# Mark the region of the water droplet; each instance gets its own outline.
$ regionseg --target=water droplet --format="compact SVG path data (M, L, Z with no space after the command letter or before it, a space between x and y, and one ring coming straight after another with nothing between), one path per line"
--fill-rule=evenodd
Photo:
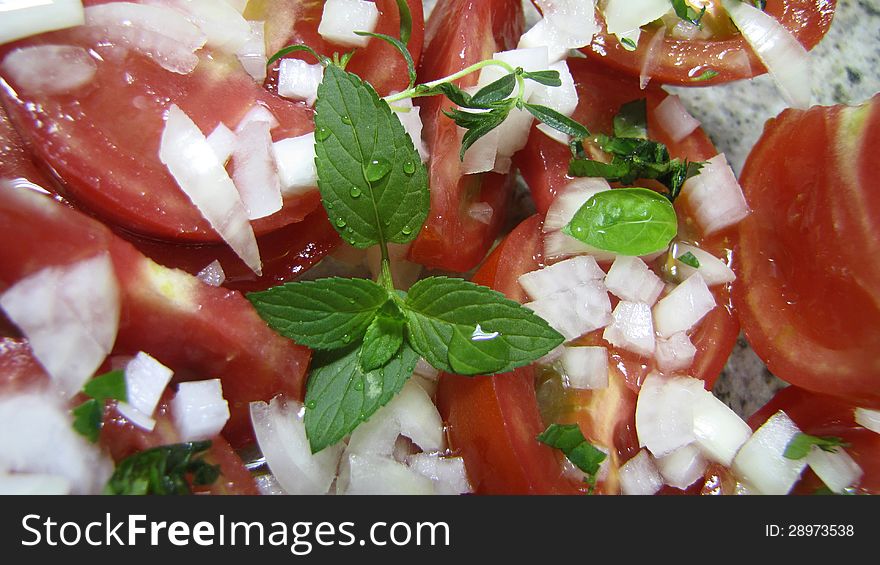
M403 167L404 172L408 175L411 175L415 173L416 167L414 162L410 160L408 160L404 162Z
M349 193L352 198L359 198L361 194L361 190L360 188L356 186L352 186Z
M314 400L307 402L306 407L309 409L315 409L317 404L316 403Z
M354 231L352 227L350 226L349 225L346 229L347 232L350 233L354 233Z
M471 336L471 341L485 341L492 340L500 336L500 332L487 332L481 328L481 324L477 324Z
M392 167L390 163L383 159L374 159L366 166L365 173L366 179L370 182L376 182L380 180L390 173Z
M349 297L348 302L353 305L356 304L356 300L354 298L350 298Z
M342 338L343 343L347 343L346 344L351 342L351 336L348 334L344 334L342 337Z
M328 209L332 209L333 207L333 203L328 201L325 201L325 207Z
M357 391L362 391L364 387L363 381L359 380L354 383L354 389Z
M349 125L353 124L352 123L351 117L347 115L343 115L341 118L341 120L344 124Z
M404 235L408 235L412 234L413 230L412 227L408 226L404 226L401 231Z
M362 422L366 422L367 420L368 419L366 414L365 413L361 413L359 417Z
M344 228L346 226L346 222L345 219L340 217L341 218L337 218L335 222L336 226L340 228Z
M315 138L319 141L323 141L327 139L331 134L329 129L322 126L316 129L315 134Z

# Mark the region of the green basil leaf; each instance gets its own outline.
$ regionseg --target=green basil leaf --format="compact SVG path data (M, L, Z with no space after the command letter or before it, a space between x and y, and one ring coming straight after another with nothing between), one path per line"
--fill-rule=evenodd
M88 399L72 410L73 420L73 427L75 431L93 443L98 441L103 421L103 402L99 402L94 399Z
M523 71L522 76L526 79L532 80L544 85L554 87L559 87L562 83L560 77L559 72L554 70L546 70L542 71Z
M104 489L104 494L125 495L173 495L192 494L186 479L187 475L192 474L194 484L201 485L212 484L219 476L219 466L210 465L198 456L211 447L211 441L200 441L162 446L143 451L130 456L120 462Z
M127 392L124 371L120 370L114 370L91 379L84 385L83 392L103 405L104 400L113 399L127 401Z
M845 442L842 438L830 436L826 437L820 437L798 432L786 446L784 453L785 458L796 460L806 458L811 449L814 445L827 452L834 452L837 448L848 447L849 444Z
M354 74L330 66L325 69L324 78L318 89L315 118L316 164L319 188L324 206L332 223L345 241L358 248L366 248L381 242L407 243L416 237L427 216L429 205L427 170L399 119L384 101L380 100L374 89Z
M411 35L412 25L412 17L407 0L396 0L399 14L400 24L399 39L404 44L408 43Z
M590 136L590 132L582 125L576 121L550 108L541 105L525 103L524 108L530 112L536 119L549 126L576 139L581 139Z
M331 61L327 57L316 52L315 50L308 46L303 44L298 44L285 47L276 52L267 59L267 67L272 65L272 64L290 53L303 51L308 53L315 57L317 61L326 66Z
M587 475L586 482L591 485L595 485L596 477L602 462L606 459L607 455L587 441L577 424L562 425L558 424L552 424L543 432L537 436L537 440L551 447L561 450L568 460Z
M647 139L646 99L638 99L622 105L618 113L613 117L613 125L615 136L625 138Z
M399 350L403 343L405 323L403 319L380 314L373 321L366 331L359 355L360 368L366 373L386 365Z
M488 106L496 102L506 99L512 94L516 84L516 76L513 74L506 74L499 79L485 86L475 93L471 98L471 103L475 105L484 106Z
M408 88L412 88L417 79L416 75L415 64L411 55L405 43L398 39L385 34L359 31L355 31L355 35L375 37L392 45L403 57L407 65L409 80ZM405 5L405 0L403 0Z
M571 222L563 228L563 232L591 246L619 254L636 256L649 254L666 248L677 233L677 220L674 208L667 198L651 190L642 188L623 188L598 193L589 199L575 214Z
M700 263L698 259L692 252L688 251L676 259L684 264L697 269L700 267Z
M339 441L393 398L411 376L419 357L405 342L398 351L384 367L368 372L363 371L358 360L360 347L355 346L330 352L316 352L313 361L313 369L308 381L305 401L306 409L304 421L312 452L316 453Z
M569 163L568 171L570 175L580 177L601 177L613 181L619 180L627 175L631 169L628 164L621 162L606 163L589 159L572 159Z
M434 367L441 370L466 375L501 373L533 362L563 342L563 338L542 319L526 308L495 291L464 280L442 277L433 277L416 282L407 294L404 305L408 331L407 338L411 346Z
M249 293L247 297L255 307L259 315L276 331L300 344L316 349L334 349L348 346L362 337L380 309L391 298L386 290L372 280L360 279L330 278L310 281L288 283L265 291Z

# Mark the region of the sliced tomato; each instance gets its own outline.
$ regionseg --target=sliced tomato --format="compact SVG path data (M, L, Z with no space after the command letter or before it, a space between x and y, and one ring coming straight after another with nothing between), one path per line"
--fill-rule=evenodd
M764 74L767 70L740 34L724 20L727 16L718 0L701 3L708 6L707 14L719 21L720 27L729 28L708 39L676 39L666 35L655 52L649 52L651 30L643 34L637 49L631 52L622 46L616 37L607 33L601 11L596 12L600 30L593 42L581 50L589 57L633 77L638 77L647 57L651 56L649 76L656 83L704 86L748 78ZM767 0L764 11L772 16L808 50L812 49L826 34L832 22L837 0Z
M694 161L704 161L719 153L703 130L699 128L679 142L673 142L665 131L657 125L653 110L669 95L662 89L652 85L642 91L636 79L620 75L589 60L569 58L568 62L579 97L578 107L572 117L587 127L592 132L612 134L614 117L625 103L642 98L646 99L649 138L665 144L671 156ZM717 306L700 323L690 337L698 351L689 374L705 381L709 389L714 384L732 350L739 331L739 325L731 305L729 284L712 288ZM527 145L514 159L529 187L538 211L545 214L558 193L575 178L568 175L568 164L572 155L568 148L533 128ZM707 238L700 235L688 209L681 199L675 203L679 221L679 239L703 248L721 258L732 256L731 249L735 242L735 232L727 230ZM652 361L618 348L609 347L610 360L631 388L637 391L647 374L656 367ZM599 330L582 338L579 343L608 346Z
M429 179L431 190L431 207L427 221L408 253L410 260L432 268L463 272L475 267L488 251L498 235L502 225L511 179L510 175L487 173L463 176L460 171L459 150L461 146L458 126L441 112L452 104L442 97L417 98L424 126L423 137L430 152ZM515 47L523 28L522 3L515 0L451 0L438 4L427 25L425 50L418 73L420 82L426 82L450 75L484 59L491 58L493 53ZM492 207L493 213L488 225L471 216L468 212L475 203L485 203ZM478 72L456 81L463 88L477 84Z
M273 333L239 292L209 286L182 272L164 268L146 258L99 223L42 195L4 187L0 191L0 238L12 244L0 246L0 291L26 276L50 265L66 265L107 251L110 255L120 287L121 318L114 353L130 355L143 350L174 370L177 381L221 378L232 416L223 433L234 445L240 445L252 437L247 404L254 400L268 400L280 392L299 398L311 352Z
M880 96L860 107L815 107L807 111L788 110L767 123L763 135L750 154L740 179L753 214L739 225L737 278L733 297L748 341L774 374L802 388L845 398L859 405L880 407L880 359L876 354L880 345L880 277L874 259L878 245L876 236L880 214L880 198L875 173L880 161L875 145L880 137Z
M826 395L810 392L794 386L790 386L780 391L764 406L751 417L748 422L753 429L757 429L771 416L780 410L784 411L798 426L805 433L816 436L828 436L839 437L849 444L845 449L865 472L856 488L861 492L871 494L880 494L880 435L857 424L854 419L855 405L850 402ZM812 494L823 484L812 471L807 470L793 491L797 494Z
M34 357L31 349L26 339L18 337L0 337L0 394L12 394L16 392L36 387L40 388L49 384L49 378L45 371Z

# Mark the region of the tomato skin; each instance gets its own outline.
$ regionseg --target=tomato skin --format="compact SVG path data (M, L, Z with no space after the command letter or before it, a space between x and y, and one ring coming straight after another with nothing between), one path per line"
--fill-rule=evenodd
M854 419L854 411L856 404L827 395L814 393L794 386L789 386L779 392L764 406L748 419L748 423L753 429L757 429L771 416L782 409L798 426L803 432L811 435L840 437L850 446L845 449L863 469L864 474L857 488L859 492L871 494L880 494L880 435L857 424ZM792 491L796 494L812 494L823 484L809 469Z
M719 40L686 40L667 37L663 40L651 74L651 80L657 83L693 86L708 86L757 76L768 72L741 35ZM765 12L776 19L808 50L812 49L826 34L832 22L837 0L767 0ZM580 50L590 58L635 77L639 77L650 38L644 33L636 51L627 51L613 35L607 33L601 13L597 13L600 30L592 44ZM694 80L710 70L717 72L717 76L697 81ZM741 64L744 59L748 59L748 67Z
M424 127L423 136L431 156L429 164L429 185L431 189L431 206L427 221L409 251L409 259L430 268L462 272L475 267L488 251L500 232L512 181L511 176L491 173L461 176L459 155L460 141L457 125L441 112L452 104L443 97L436 96L417 99ZM428 23L426 33L426 45L418 72L419 82L423 83L449 75L477 62L491 57L493 53L514 47L522 31L523 19L521 3L514 0L452 0L438 4ZM485 224L470 216L468 212L471 205L478 202L490 204L494 212L489 223ZM479 73L474 73L457 81L457 85L464 88L476 84Z
M738 265L733 297L746 337L755 351L775 375L802 388L840 397L862 406L880 408L880 362L875 353L880 345L880 293L877 289L876 267L869 264L872 251L877 248L875 227L880 214L876 180L864 172L880 164L874 143L880 130L880 96L860 108L815 107L807 111L786 110L766 125L763 135L750 154L740 178L753 213L739 225ZM852 115L862 116L855 128L850 128Z

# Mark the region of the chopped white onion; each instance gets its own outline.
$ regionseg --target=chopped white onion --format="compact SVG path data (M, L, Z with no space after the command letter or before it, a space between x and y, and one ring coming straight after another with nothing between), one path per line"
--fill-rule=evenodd
M598 261L611 261L617 256L613 253L597 249L575 238L570 236L560 230L551 232L545 234L544 243L544 255L547 260L555 260L578 255L588 254L593 257Z
M267 57L265 39L265 22L261 21L248 21L250 33L247 41L237 50L236 55L246 72L253 77L256 82L261 83L264 81L267 75Z
M810 451L806 458L806 462L809 466L830 490L835 493L843 493L847 487L855 486L863 475L863 470L849 454L842 448L838 447L832 452L827 452L816 446L812 446Z
M393 400L384 409L391 412L400 423L401 434L409 438L424 452L440 451L445 447L443 422L436 407L431 399L423 389L416 384L408 382Z
M323 66L319 64L312 64L300 59L285 58L280 61L278 80L278 95L294 100L302 100L312 107L316 101L318 88L323 79Z
M270 473L267 473L253 477L260 495L271 496L286 495L288 494L283 488L277 480L274 475Z
M118 412L131 423L140 428L147 431L153 431L157 422L153 417L146 414L124 402L119 402L117 406Z
M276 397L268 404L264 402L251 402L250 411L256 439L269 467L283 489L290 494L326 494L333 482L344 444L340 443L328 447L313 455L306 435L303 420L304 407L298 402L291 400L285 401L280 397Z
M220 433L230 416L228 405L222 394L222 385L219 379L212 379L203 381L183 382L178 385L178 391L171 403L171 410L181 437L182 441L196 441L208 439Z
M240 13L243 13L245 10L249 1L250 0L221 0L231 6Z
M423 495L434 494L434 481L410 468L405 465L388 458L371 455L362 455L352 454L349 458L349 468L348 485L344 493L350 495Z
M534 301L562 291L570 290L584 283L595 281L600 281L604 278L605 274L594 259L589 256L577 256L540 269L523 274L518 279L519 284Z
M435 381L439 380L439 371L428 363L424 359L420 358L415 367L414 374L422 377L428 380Z
M671 6L669 0L606 0L603 12L608 33L619 35L626 34L660 18L670 10Z
M646 447L653 455L658 457L666 455L696 440L694 429L693 406L695 396L692 383L694 379L665 377L653 371L646 378L641 387L636 406L635 421L640 447Z
M237 131L236 145L232 157L233 167L233 181L247 212L247 217L252 220L269 216L280 210L283 205L280 180L277 169L270 130L271 124L263 121L253 121Z
M655 108L654 113L655 120L660 128L667 133L672 140L677 143L687 137L700 126L700 122L690 114L681 101L680 97L676 95L669 95Z
M492 58L497 61L501 61L515 68L520 67L524 70L532 72L545 70L549 67L548 52L546 45L529 48L521 48L494 53ZM481 69L476 88L480 89L508 74L501 66L489 65ZM540 85L534 81L525 80L524 100L528 101Z
M666 33L666 28L662 26L653 33L646 47L640 69L640 88L644 91L651 79L651 75L655 69L659 58L662 53L662 46ZM634 39L637 43L638 38Z
M608 181L602 178L595 178L586 177L573 180L562 188L558 193L548 209L542 231L546 233L560 230L571 221L577 211L595 194L611 189Z
M215 129L207 137L207 141L211 147L221 164L224 164L228 161L236 147L237 139L236 134L222 123L219 123Z
M35 45L12 50L2 61L2 70L16 83L16 90L23 94L44 94L55 95L71 93L90 83L94 77L97 69L96 63L86 50L80 47L65 45Z
M274 114L265 106L259 103L255 103L242 118L236 126L236 133L239 133L255 122L261 122L269 124L269 130L273 129L280 124Z
M783 495L788 493L797 481L807 464L806 459L789 459L783 455L789 443L801 431L797 426L783 411L779 411L768 419L743 446L733 461L732 470L742 480L764 495Z
M474 142L465 152L464 159L461 163L460 170L462 174L473 174L491 171L495 168L496 160L498 157L498 148L501 132L500 127L496 127ZM459 140L461 140L467 131L464 128L458 127Z
M316 157L314 131L301 136L279 140L273 144L273 148L283 195L288 196L302 194L317 189L317 175L315 161Z
M206 34L177 11L165 7L127 2L113 2L105 4L90 6L85 9L85 24L99 30L103 40L114 42L133 49L153 59L166 70L180 74L190 74L198 64L198 58L194 53L205 45L207 38Z
M733 22L740 31L759 59L763 62L787 103L794 108L807 109L811 104L812 73L808 52L794 36L775 18L749 3L730 0L722 0L722 4Z
M0 305L10 319L28 339L34 355L51 377L54 384L65 398L70 398L77 394L87 380L94 374L111 350L115 342L120 314L120 302L118 285L110 255L103 253L69 265L45 268L20 280L0 295Z
M605 283L610 292L622 300L645 303L650 306L654 304L665 287L663 282L647 265L643 260L637 257L625 256L618 256L614 261L605 279Z
M610 324L606 327L603 333L603 338L613 345L638 354L644 357L650 357L655 351L655 340L653 322L650 305L644 303L621 300L614 309L611 315L612 319Z
M659 301L653 308L655 327L659 336L667 339L676 333L687 331L693 327L716 306L714 297L699 273L695 273L679 285L671 292Z
M602 281L590 281L579 285L571 289L555 293L524 305L546 321L569 341L589 332L606 326L611 320L611 306L607 291Z
M0 420L3 424L0 428L0 473L34 473L62 477L68 481L72 494L99 494L112 473L113 465L107 456L95 445L90 443L73 429L70 411L54 394L23 393L0 396Z
M859 407L854 410L854 416L856 423L876 433L880 433L880 410L876 410Z
M536 4L540 7L542 18L526 33L520 38L519 47L524 48L543 46L548 46L550 61L554 62L565 58L570 49L577 49L590 44L594 36L598 31L598 24L595 18L596 0L537 0Z
M665 373L669 373L686 369L691 366L696 354L696 347L693 345L686 332L679 332L666 339L658 337L656 340L656 346L654 354L655 360L659 369Z
M708 463L696 445L688 444L664 456L656 458L655 463L666 484L678 489L684 490L704 476Z
M702 381L693 379L691 384L694 401L692 408L693 413L694 433L696 437L696 443L705 457L710 460L729 467L740 449L748 440L752 434L750 427L731 409L709 391L705 390Z
M324 6L318 32L325 40L340 45L356 47L366 47L370 37L355 35L355 31L374 32L379 15L379 11L374 2L359 0L326 0Z
M251 32L250 27L240 11L225 2L214 0L148 0L144 3L160 6L166 6L182 13L207 36L206 45L229 53L234 54L250 39Z
M261 274L261 262L255 236L237 189L205 137L192 120L176 105L171 105L160 143L160 160L166 165L180 187L210 224L244 262L257 274Z
M469 206L467 212L468 216L481 223L486 225L490 225L494 214L494 210L490 204L485 202L475 202Z
M413 142L414 146L419 153L422 162L427 162L429 154L428 150L422 138L423 123L420 116L420 107L413 106L411 97L391 103L394 109L402 109L402 111L394 111L396 115Z
M689 245L681 243L675 243L673 250L674 256L678 258L687 253L692 253L699 263L699 268L695 268L680 261L676 261L676 268L679 274L684 278L689 277L695 273L699 273L707 285L711 286L733 282L736 277L735 273L720 259L708 252L699 248Z
M559 362L569 387L576 389L593 390L607 388L609 383L608 372L608 357L606 348L598 346L579 346L575 347L563 346L562 353Z
M558 87L554 87L538 84L528 102L546 106L566 116L571 116L577 107L579 99L575 84L567 63L563 60L550 65L548 69L558 71L562 85ZM569 139L568 135L541 123L537 127L548 136L567 145Z
M71 487L70 480L63 476L55 475L23 473L16 473L8 474L0 472L0 495L4 496L13 495L67 495L71 493Z
M662 488L664 482L650 454L644 450L640 450L638 454L625 463L619 470L621 492L625 495L653 495Z
M152 416L165 389L173 375L173 371L149 355L140 351L135 357L126 364L125 375L127 401L118 403L119 411L134 423L147 430L152 430L155 423Z
M2 2L2 10L3 16L0 20L0 44L6 43L41 33L78 26L84 23L84 12L81 0L44 0L38 1L26 0L10 1Z
M344 462L350 454L366 455L377 455L391 458L397 440L401 432L401 425L393 411L382 408L366 421L360 424L352 433L343 456Z
M214 260L201 270L200 270L196 276L205 283L211 286L220 287L225 281L225 273L222 266L218 260Z
M682 188L682 194L694 211L697 222L706 235L737 223L748 215L749 211L744 195L735 175L726 160L724 154L720 154L706 161L700 173L686 180Z
M437 453L422 453L408 456L407 464L415 472L432 480L434 484L434 490L436 494L445 495L454 495L470 493L472 489L467 476L463 458L459 457L444 457Z

